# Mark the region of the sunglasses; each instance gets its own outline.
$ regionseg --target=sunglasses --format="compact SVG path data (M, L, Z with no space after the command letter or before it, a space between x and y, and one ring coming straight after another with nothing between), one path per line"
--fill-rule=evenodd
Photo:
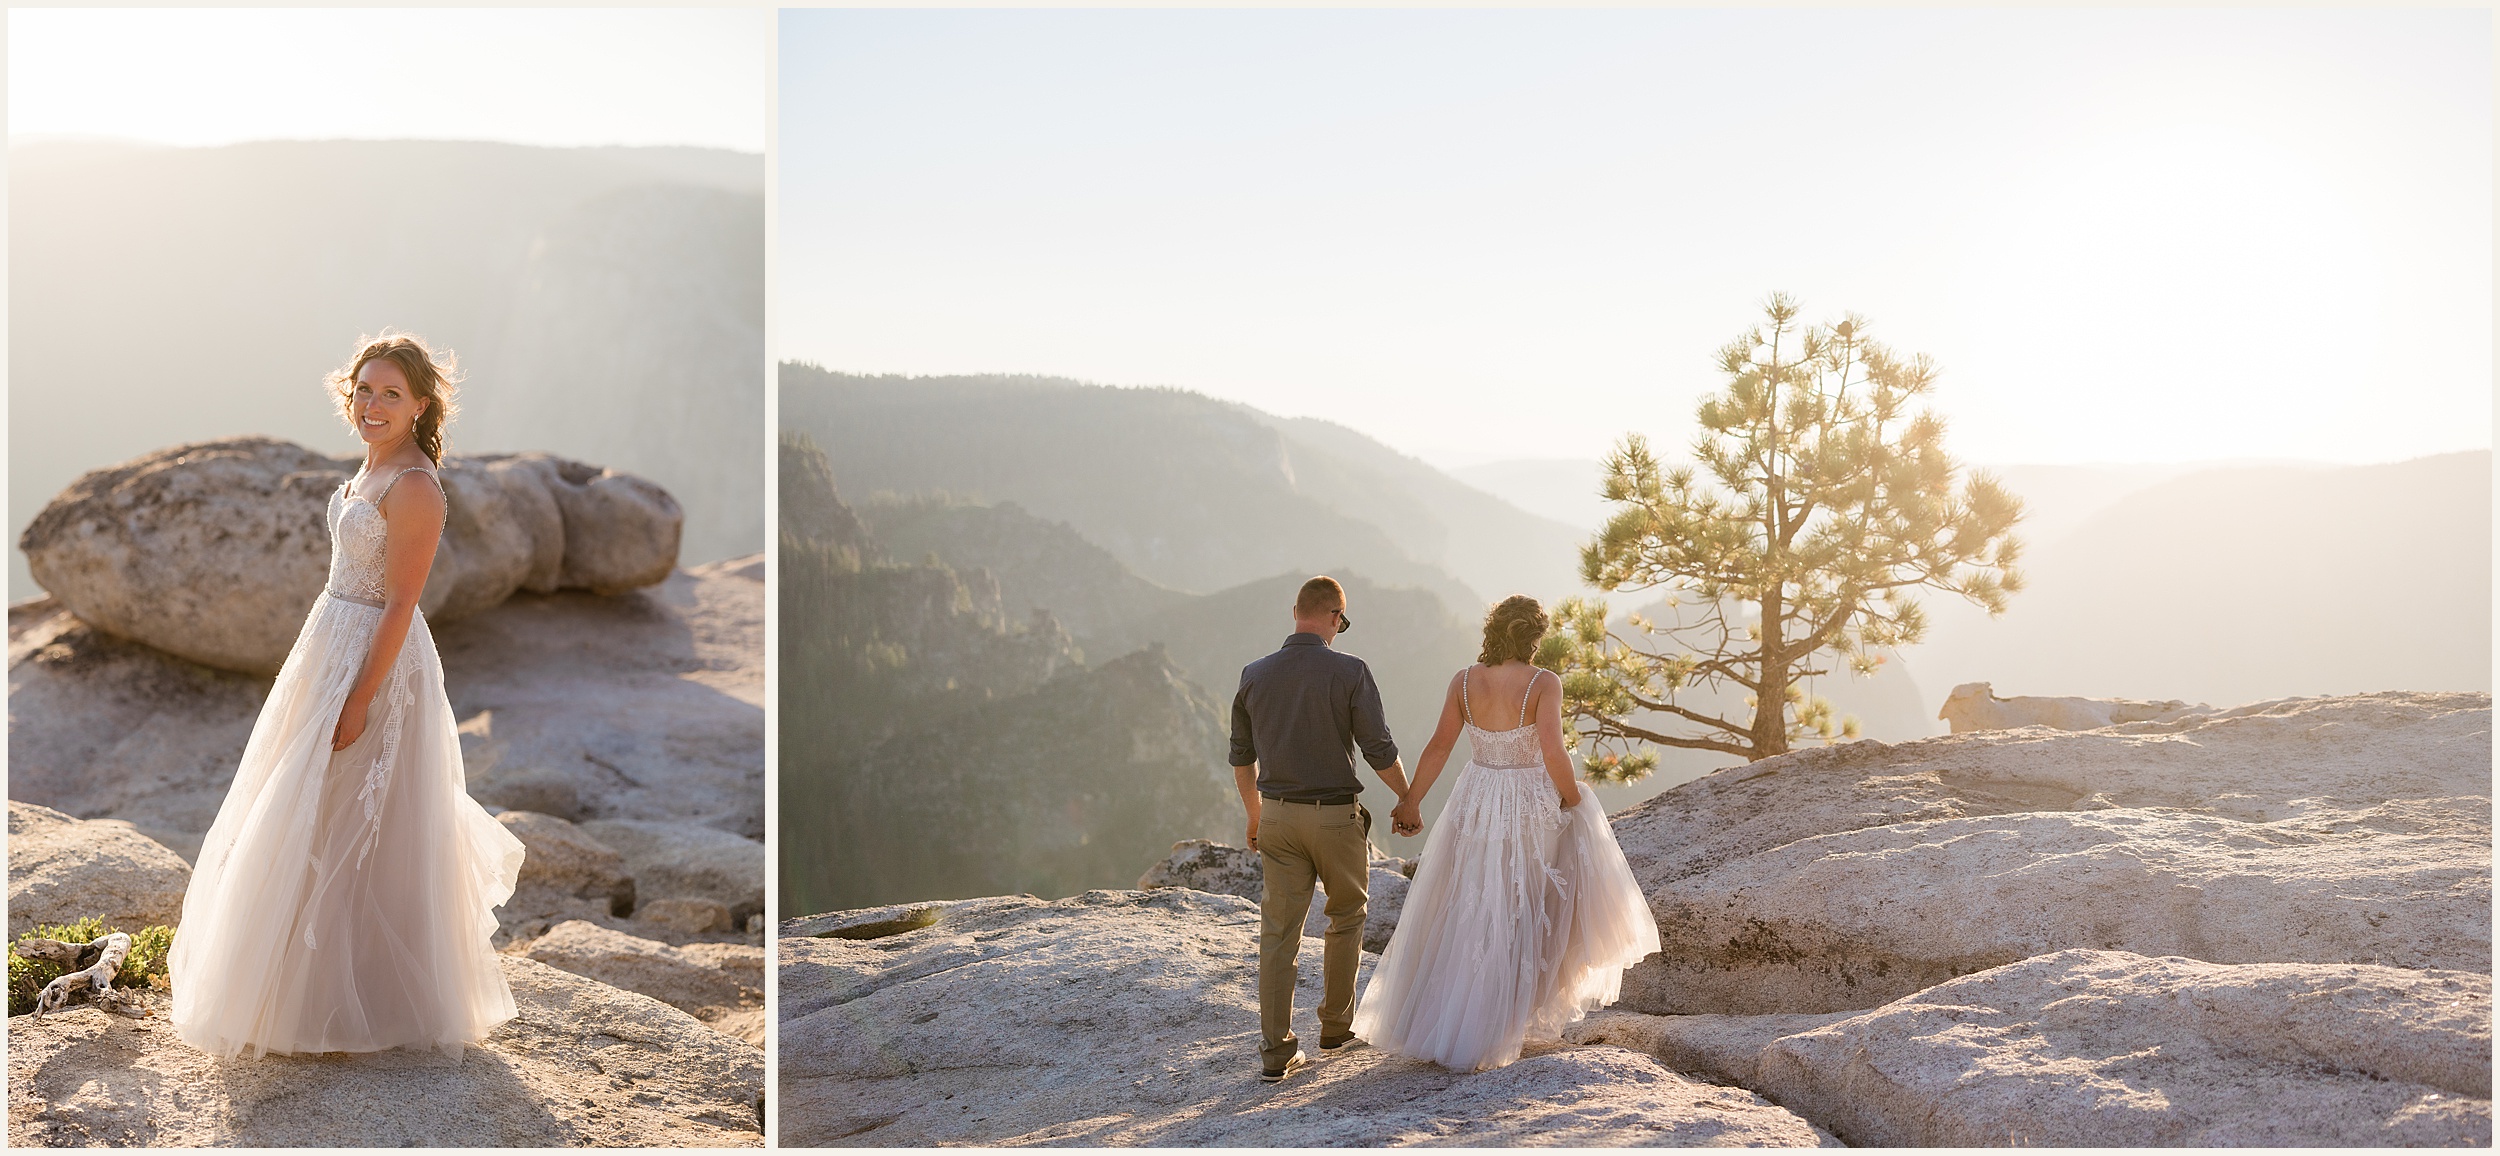
M1333 611L1338 621L1337 628L1338 633L1350 632L1352 625L1350 618L1346 616L1342 610Z

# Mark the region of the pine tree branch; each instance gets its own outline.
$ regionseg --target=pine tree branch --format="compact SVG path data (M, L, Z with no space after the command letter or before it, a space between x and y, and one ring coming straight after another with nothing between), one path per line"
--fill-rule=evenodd
M1823 648L1839 628L1858 613L1863 594L1854 582L1843 587L1844 592L1832 615L1812 631L1801 644L1801 653L1812 653Z
M1695 665L1693 669L1696 673L1709 672L1711 676L1722 678L1754 691L1760 691L1758 680L1748 678L1737 671L1743 659L1714 658Z
M1750 747L1715 739L1671 735L1628 724L1610 716L1593 714L1589 717L1601 724L1600 733L1592 737L1602 740L1608 738L1629 738L1669 747L1717 751L1751 759L1754 753ZM1742 734L1747 733L1738 729L1729 733Z
M1674 705L1670 702L1651 699L1636 692L1626 692L1626 696L1643 708L1667 713L1730 733L1747 734L1747 729L1731 722Z

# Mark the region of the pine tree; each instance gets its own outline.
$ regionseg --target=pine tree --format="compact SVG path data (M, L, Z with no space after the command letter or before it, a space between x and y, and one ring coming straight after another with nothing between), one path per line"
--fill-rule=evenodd
M1832 672L1834 662L1868 675L1884 660L1879 651L1918 642L1927 621L1913 593L1922 587L1960 595L1998 615L2021 586L2014 535L2022 502L1984 472L1967 476L1943 448L1944 421L1909 405L1932 392L1937 370L1925 355L1903 358L1866 337L1867 322L1853 314L1830 326L1801 326L1795 301L1780 293L1765 303L1765 321L1718 351L1727 386L1699 404L1695 465L1667 466L1640 435L1628 435L1606 461L1602 495L1616 506L1601 534L1582 551L1583 581L1603 591L1666 590L1673 606L1664 621L1631 615L1618 632L1602 599L1576 598L1563 603L1537 662L1561 674L1574 742L1593 781L1629 783L1655 768L1657 746L1724 752L1753 760L1783 753L1805 736L1855 738L1856 719L1835 719L1828 701L1804 694L1799 681ZM1679 691L1743 688L1751 719L1678 703Z

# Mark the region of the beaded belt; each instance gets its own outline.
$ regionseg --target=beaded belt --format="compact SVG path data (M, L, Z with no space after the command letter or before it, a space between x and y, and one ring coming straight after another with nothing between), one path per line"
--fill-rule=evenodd
M384 607L384 602L342 593L332 590L325 589L324 594L331 598L379 609Z

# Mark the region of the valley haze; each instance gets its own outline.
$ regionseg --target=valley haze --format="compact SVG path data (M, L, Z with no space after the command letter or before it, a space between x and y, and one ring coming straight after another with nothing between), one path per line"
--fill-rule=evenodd
M1373 665L1394 732L1411 759L1431 730L1449 674L1473 659L1482 611L1509 592L1552 601L1579 591L1576 553L1591 531L1568 520L1570 475L1581 470L1596 507L1594 463L1551 462L1442 470L1335 422L1285 418L1173 387L1121 388L1037 375L877 376L782 365L783 449L784 720L826 704L799 664L811 646L859 657L861 678L893 685L876 699L905 714L839 739L784 721L784 872L821 849L803 827L809 783L869 784L902 775L916 783L908 840L945 846L950 790L1052 794L1087 756L1038 754L1037 735L1135 724L1184 738L1155 764L1198 785L1160 823L1121 818L1120 837L1143 848L1184 838L1241 839L1219 739L1238 669L1284 638L1293 587L1314 572L1347 580L1359 629L1337 643ZM1954 684L1990 680L1998 693L2177 699L2221 704L2386 689L2489 690L2490 453L2475 450L2376 466L2182 463L2138 466L2005 465L1992 471L2031 502L2027 590L1996 620L1950 596L1926 597L1934 623L1928 642L1898 650L1873 677L1825 676L1812 687L1886 743L1945 733L1936 712ZM790 912L1023 891L1046 895L1130 885L1125 866L1063 871L1011 867L1007 850L964 848L960 858L990 863L944 886L914 885L895 862L869 873L886 882L813 905L794 887ZM1703 752L1665 751L1658 773L1630 787L1599 787L1611 811L1735 761ZM844 542L861 570L810 595L792 541ZM2429 614L2351 613L2384 597L2378 574L2401 573ZM970 756L929 780L931 744L993 753L994 767ZM1118 669L1158 687L1155 707L1100 680ZM1069 840L1109 838L1112 825L1067 812ZM972 655L1000 646L1017 651L1020 676ZM901 620L893 583L931 584ZM1615 615L1655 604L1657 593L1610 595ZM1390 854L1415 855L1422 841L1374 833ZM848 624L827 637L803 636L820 613ZM901 689L925 678L949 696L918 700ZM800 498L792 452L810 455Z

